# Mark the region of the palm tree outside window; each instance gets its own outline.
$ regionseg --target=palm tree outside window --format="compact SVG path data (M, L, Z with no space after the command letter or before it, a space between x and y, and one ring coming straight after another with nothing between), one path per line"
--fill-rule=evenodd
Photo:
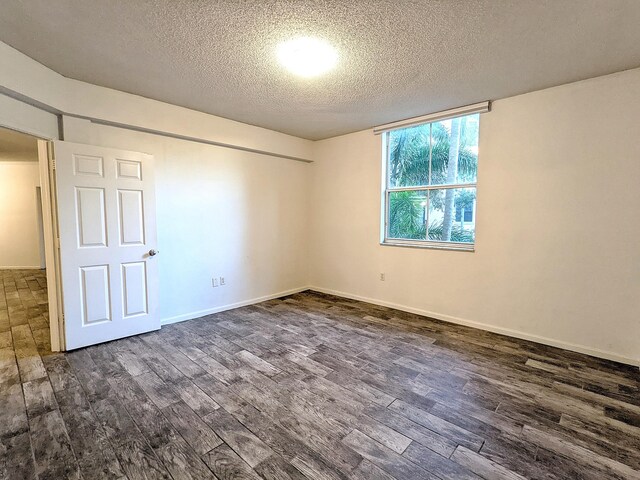
M385 170L386 182L384 208L385 229L383 243L472 249L475 241L476 189L478 156L479 114L473 114L385 132L386 154Z

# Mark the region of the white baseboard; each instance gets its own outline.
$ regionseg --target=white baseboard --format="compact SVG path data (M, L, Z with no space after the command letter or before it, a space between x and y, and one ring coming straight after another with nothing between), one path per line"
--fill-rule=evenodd
M44 268L40 266L0 266L0 270L44 270Z
M515 330L491 325L435 312L428 311L384 301L320 287L310 286L310 290L387 307L436 319L460 325L466 326L512 337L572 351L622 363L640 367L640 359L637 359L621 356L615 353L575 344Z
M214 307L207 309L171 317L161 319L161 325L167 325L193 319L220 312L255 304L269 300L286 296L301 292L309 289L309 287L305 286L284 291L235 303Z

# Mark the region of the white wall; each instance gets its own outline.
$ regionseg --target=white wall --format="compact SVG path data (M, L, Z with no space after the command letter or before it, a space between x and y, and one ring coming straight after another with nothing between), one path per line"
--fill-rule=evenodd
M311 239L311 284L320 289L397 306L447 320L467 324L640 365L640 139L640 69L493 102L493 111L481 117L478 185L477 236L475 253L383 246L379 246L381 139L366 131L317 142L314 149ZM386 282L379 281L380 272L386 272Z
M39 218L38 201L36 187L40 185L39 172L37 158L33 161L17 160L3 156L0 160L0 268L41 268L41 234L39 228Z
M308 184L309 164L137 132L72 119L64 122L66 140L151 153L155 156L160 289L160 315L164 322L194 318L234 304L303 289L307 284L307 252ZM225 276L226 285L214 289L210 283L213 276Z

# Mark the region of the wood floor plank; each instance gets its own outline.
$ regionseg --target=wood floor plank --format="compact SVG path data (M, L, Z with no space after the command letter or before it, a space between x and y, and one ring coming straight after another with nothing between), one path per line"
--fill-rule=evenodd
M0 350L3 349L14 346L13 345L13 340L10 329L6 331L2 332L0 332Z
M259 476L265 480L307 480L307 477L296 468L281 457L277 455L273 455L268 458L257 465L254 469Z
M24 398L27 410L28 416L32 417L57 409L57 405L52 387L47 377L23 383Z
M164 414L180 434L198 455L202 455L218 446L223 442L205 422L183 402L177 402L163 409Z
M0 349L0 394L12 385L20 383L20 376L16 359L15 352L12 347Z
M399 455L375 441L356 429L344 438L343 442L365 458L396 478L401 479L407 478L418 479L434 480L439 477L421 468L414 463Z
M203 459L213 473L221 480L261 480L261 477L246 463L226 444L223 444L203 456Z
M351 474L350 477L353 480L398 480L365 458L359 465Z
M7 479L36 480L36 471L31 446L30 436L28 432L24 432L11 437L0 440L0 478Z
M31 435L31 441L36 467L36 472L39 480L77 479L81 478L80 469L76 461L67 433L63 419L57 409L30 419Z
M234 355L249 366L264 374L268 376L272 376L277 374L281 372L281 370L274 366L263 360L259 357L248 351L242 350Z
M112 397L90 403L103 428L110 442L114 445L119 445L131 439L137 439L144 442L142 434L128 412L124 405L115 397Z
M462 406L447 405L437 402L434 406L429 409L429 412L445 420L479 436L484 439L504 433L515 435L519 435L522 429L522 425L518 422L489 410L485 410L480 407L472 409Z
M563 393L571 397L580 398L598 405L615 407L623 410L627 410L635 415L640 416L640 405L620 400L611 396L602 395L583 388L578 388L572 385L568 385L561 382L554 382L553 387L555 390ZM640 403L640 397L634 400Z
M16 356L22 382L44 378L47 374L33 338L32 332L28 324L26 325L12 326L11 330L13 339Z
M278 455L295 466L310 478L321 478L334 479L347 478L339 469L338 464L333 457L324 457L298 438L293 433L252 406L248 405L233 414L245 425L245 426L265 442Z
M112 394L112 388L107 378L100 373L100 370L91 357L87 350L77 350L66 354L66 358L73 369L75 375L87 395L90 402L106 399Z
M406 417L412 421L438 433L454 442L464 445L475 451L479 451L484 441L481 437L458 426L400 400L395 400L388 408Z
M247 405L247 402L232 391L229 387L208 374L206 374L193 379L193 381L200 389L228 412L234 412L242 408Z
M402 455L414 463L444 479L461 480L481 480L479 476L457 463L436 453L429 449L417 443L412 443L405 451Z
M527 478L544 479L558 480L551 469L549 465L536 461L538 450L538 446L520 438L506 434L496 437L488 438L479 452L482 456L511 470Z
M327 367L300 353L292 351L284 355L285 358L301 367L302 369L307 371L312 374L320 376L325 376L333 371L331 368Z
M205 373L205 371L196 363L185 355L178 349L169 343L163 340L162 336L158 332L154 332L143 337L142 336L144 342L153 349L155 349L173 365L177 369L184 375L190 378L194 378Z
M28 431L29 427L22 387L20 383L14 383L9 386L3 388L0 394L0 405L3 405L0 409L0 437L10 437Z
M99 421L93 412L89 403L80 386L57 391L56 396L62 417L70 439L70 443L83 476L87 478L98 479L119 479L125 476L113 449Z
M228 368L223 365L213 358L207 355L199 358L198 363L202 366L204 370L215 378L222 382L226 384L232 383L238 379L238 375Z
M261 440L252 433L243 425L230 414L222 409L220 409L204 417L207 423L217 435L223 439L225 443L235 450L246 463L253 467L266 459L273 454L273 450Z
M551 478L555 480L560 476L560 478L591 480L628 480L624 477L610 475L600 470L576 461L563 455L557 453L541 447L536 451L536 464L543 466L546 472L557 472L557 474L552 473L546 478Z
M357 417L356 423L362 432L371 438L397 453L402 454L412 442L411 439L391 428L365 415L362 415Z
M117 448L116 452L119 461L126 474L127 480L170 480L172 478L164 465L158 458L152 449L149 444L139 438L133 438L124 440Z
M337 471L330 468L317 457L301 454L294 457L290 463L304 475L309 479L328 480L343 480L348 478L348 476L339 470Z
M504 467L463 446L458 446L451 457L453 461L475 473L481 477L498 480L527 480L522 476Z
M130 337L129 348L145 362L160 378L166 382L172 383L180 380L184 378L183 373L179 370L166 358L157 350L149 347L149 343L145 341L146 335L141 335L136 337Z
M197 414L202 418L220 408L220 405L209 396L189 379L183 378L182 380L176 383L175 387L181 399Z
M342 387L352 391L364 400L376 403L385 407L391 404L396 399L395 397L373 387L364 382L362 382L346 373L333 371L326 376L325 379L333 382Z
M157 449L170 443L178 440L180 436L176 429L170 423L165 416L145 393L133 377L125 377L110 379L109 382L113 386L114 396L118 398L124 407L124 409L119 410L124 415L129 415L137 427L133 434L137 435L138 430L153 449Z
M435 452L447 458L452 454L456 447L457 443L403 416L388 409L376 406L368 408L365 413L390 427L395 429L407 437L431 449Z
M61 353L53 354L42 357L43 362L53 389L56 392L69 388L79 387L79 383L73 372L72 368L67 361L66 356Z
M165 467L174 479L195 480L216 480L216 478L207 465L190 446L181 440L176 442L172 442L157 449L156 453L163 463Z
M592 451L580 446L572 444L564 439L546 432L541 431L526 424L523 429L522 436L525 440L568 457L586 465L588 465L606 472L621 476L622 478L635 479L640 479L640 471L634 469L615 460L599 455Z
M147 372L149 372L149 367L142 358L135 354L129 346L133 342L129 339L124 339L120 342L114 342L109 345L116 359L131 376L137 376Z
M606 405L604 408L605 416L612 419L616 420L619 422L626 424L635 428L640 428L640 415L634 414L628 410L624 409L619 409L615 407Z
M559 423L563 426L580 433L585 436L589 436L595 440L603 440L620 448L626 449L635 452L640 458L640 431L630 432L626 429L620 429L618 425L604 424L598 421L587 421L563 414Z
M180 397L172 386L164 382L158 375L153 372L146 372L133 378L140 386L151 400L161 409L179 401L180 401Z

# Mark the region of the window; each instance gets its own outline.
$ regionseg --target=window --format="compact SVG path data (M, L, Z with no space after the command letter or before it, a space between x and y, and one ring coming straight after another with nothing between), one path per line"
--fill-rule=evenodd
M470 114L383 132L385 139L383 143L385 150L384 226L383 243L387 244L440 247L473 250L475 236L476 202L476 186L478 155L479 113Z
M462 204L458 203L456 206L456 213L455 222L473 222L473 213L472 206L466 206Z

